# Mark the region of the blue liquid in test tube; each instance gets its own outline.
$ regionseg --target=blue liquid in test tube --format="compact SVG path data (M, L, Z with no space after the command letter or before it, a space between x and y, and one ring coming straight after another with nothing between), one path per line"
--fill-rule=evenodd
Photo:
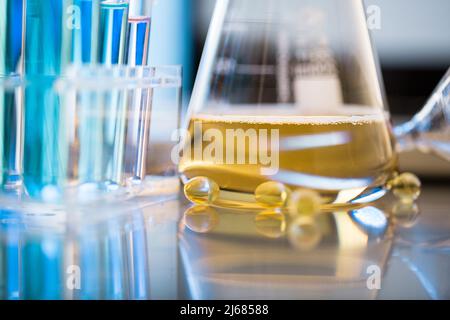
M69 127L66 123L74 120L66 113L66 109L57 93L53 89L52 77L60 76L69 64L77 64L97 62L100 8L100 0L28 0L26 11L26 24L27 28L26 37L25 70L27 77L31 79L36 78L40 80L27 87L25 95L25 125L24 180L26 189L31 196L42 196L43 191L48 190L52 193L55 188L59 190L68 180L68 162L71 157L67 139ZM49 82L41 81L41 77L46 77Z
M23 28L24 0L2 0L0 3L0 76L3 76L13 74L20 73L22 69L22 58L23 36Z
M7 91L0 87L0 186L13 187L20 183L21 166L22 158L22 145L21 141L22 135L21 131L22 125L22 109L18 99L20 92ZM23 70L23 52L24 8L24 0L4 0L0 2L0 77L5 77L20 74Z
M100 39L98 55L99 61L102 64L108 65L123 64L125 59L126 39L126 35L128 20L128 13L129 5L127 1L113 0L109 0L107 1L102 1L100 8L100 29L99 33Z
M87 64L97 62L97 58L99 29L100 5L101 0L73 0L72 13L73 17L72 24L73 22L72 34L71 57L72 63L79 64Z
M127 45L128 47L127 58L126 65L134 66L147 65L150 35L151 18L146 16L140 17L129 17L128 35L127 37L128 41Z

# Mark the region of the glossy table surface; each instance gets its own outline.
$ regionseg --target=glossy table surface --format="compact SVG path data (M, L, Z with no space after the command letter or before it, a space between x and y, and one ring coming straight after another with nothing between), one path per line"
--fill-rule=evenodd
M402 208L390 195L370 206L351 211L323 212L314 219L315 228L303 229L298 227L298 220L272 212L249 212L191 206L176 193L170 194L163 198L142 197L125 201L118 205L97 204L63 210L41 208L37 211L35 205L15 205L3 200L0 210L0 298L5 299L317 299L450 299L450 186L446 184L435 185L425 183L416 207Z

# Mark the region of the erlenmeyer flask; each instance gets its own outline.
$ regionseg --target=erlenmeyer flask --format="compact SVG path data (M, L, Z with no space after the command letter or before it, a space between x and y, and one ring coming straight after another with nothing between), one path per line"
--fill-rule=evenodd
M396 153L376 57L373 51L367 26L362 1L314 0L263 0L256 3L251 0L219 0L216 6L189 109L186 137L179 168L184 181L197 176L205 176L215 181L223 192L234 199L252 201L255 188L267 181L279 181L292 188L309 188L317 190L329 204L341 204L353 201L365 202L383 194L382 187L396 169Z

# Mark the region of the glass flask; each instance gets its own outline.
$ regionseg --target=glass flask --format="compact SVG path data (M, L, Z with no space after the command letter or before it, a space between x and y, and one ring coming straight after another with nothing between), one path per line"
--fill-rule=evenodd
M281 182L292 189L305 188L317 190L327 204L339 205L351 202L366 202L384 194L384 184L396 170L397 157L377 59L371 43L362 1L309 0L262 0L256 5L252 0L222 0L217 2L188 112L179 164L179 169L184 183L194 177L205 176L217 183L223 197L228 198L230 205L244 206L253 202L255 189L267 180Z
M410 121L395 127L394 132L398 142L398 151L406 151L412 149L418 149L423 152L436 154L450 162L450 69L449 69L428 100L425 105Z

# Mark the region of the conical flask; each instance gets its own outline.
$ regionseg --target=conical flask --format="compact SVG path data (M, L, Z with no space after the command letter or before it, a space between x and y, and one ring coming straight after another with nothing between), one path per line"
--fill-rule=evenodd
M306 188L318 191L326 203L335 205L373 200L384 193L383 186L395 171L397 160L393 136L377 59L372 47L362 1L320 0L264 0L256 2L251 0L218 0L215 9L189 108L183 149L180 153L179 169L184 182L199 176L208 178L217 184L223 197L230 197L230 203L251 203L263 183L271 181L280 182L291 189ZM263 192L280 194L282 184L274 184Z

